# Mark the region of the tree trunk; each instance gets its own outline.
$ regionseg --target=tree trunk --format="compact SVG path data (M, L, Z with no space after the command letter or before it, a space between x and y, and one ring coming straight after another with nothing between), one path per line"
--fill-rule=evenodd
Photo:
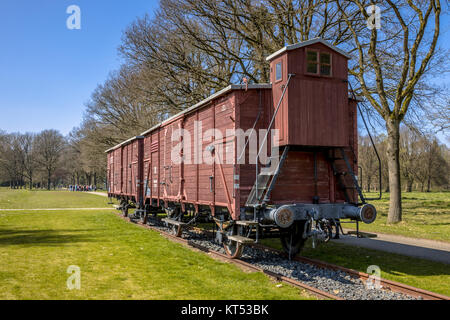
M399 152L399 141L400 137L399 132L400 123L398 120L388 119L386 123L388 135L387 152L388 161L389 179L390 203L388 217L388 222L389 224L401 222L402 220L401 186Z
M33 188L33 181L31 177L29 180L29 189L32 190Z
M51 176L50 172L48 172L47 183L48 183L47 187L47 191L48 189L50 192L51 186Z
M408 180L407 183L407 190L405 191L409 192L412 192L413 180Z

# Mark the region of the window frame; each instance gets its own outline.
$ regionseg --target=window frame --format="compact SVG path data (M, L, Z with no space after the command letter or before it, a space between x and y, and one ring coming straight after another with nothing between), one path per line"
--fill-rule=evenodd
M274 71L275 77L275 83L277 83L283 81L284 76L283 71L283 62L281 59L279 62L275 63L275 73ZM280 65L281 77L280 79L277 79L277 66Z
M333 62L332 58L333 56L331 52L326 51L322 51L320 52L319 53L319 75L323 77L332 77L333 75ZM323 53L328 54L330 58L330 60L329 64L323 63L321 61L321 54ZM330 67L330 74L323 74L321 73L321 69L322 65L325 65Z
M310 48L305 50L305 74L310 76L321 77L327 77L329 78L333 76L333 56L332 52L327 51L318 49L312 49ZM330 63L328 64L322 64L324 65L330 66L330 73L329 75L323 74L321 74L321 69L322 63L321 63L320 59L322 53L329 54L330 58ZM316 67L316 73L312 73L308 71L308 64L313 62L308 61L308 53L311 52L316 52L317 56L316 63L315 61Z
M315 49L307 49L305 52L305 74L310 75L316 76L320 76L320 72L319 65L320 64L319 59L320 59L319 50ZM308 69L308 64L312 63L312 60L311 63L308 59L308 53L310 52L314 52L317 54L316 57L316 63L315 61L316 67L316 72L314 73L309 72Z

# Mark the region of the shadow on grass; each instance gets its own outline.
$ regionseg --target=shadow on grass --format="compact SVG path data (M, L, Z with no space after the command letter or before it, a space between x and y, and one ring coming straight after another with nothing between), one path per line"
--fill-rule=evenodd
M425 225L437 226L441 226L450 225L450 223L425 223Z
M59 246L85 242L99 242L101 237L92 234L102 229L73 229L63 230L65 229L57 230L32 230L10 229L0 229L0 246L17 245L44 246Z

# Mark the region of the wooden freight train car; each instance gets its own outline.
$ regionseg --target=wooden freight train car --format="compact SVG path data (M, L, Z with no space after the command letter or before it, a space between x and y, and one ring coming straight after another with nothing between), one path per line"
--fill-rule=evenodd
M107 151L108 163L109 195L121 199L121 208L126 215L129 205L135 205L139 216L144 220L152 213L164 210L167 214L165 221L179 236L184 227L209 219L215 222L217 229L217 241L223 243L228 254L233 257L239 257L245 244L267 237L279 237L286 251L293 255L300 251L306 239L328 240L331 228L344 218L371 223L376 218L376 209L365 200L357 181L358 158L357 131L357 100L349 98L347 62L350 56L319 38L283 48L267 58L271 72L271 84L232 85L141 134Z

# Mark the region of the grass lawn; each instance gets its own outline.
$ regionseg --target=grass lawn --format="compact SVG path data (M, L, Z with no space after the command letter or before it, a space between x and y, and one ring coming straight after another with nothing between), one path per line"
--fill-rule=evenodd
M179 244L169 241L157 233L123 221L112 212L104 211L80 211L49 212L41 211L28 213L14 212L0 212L0 299L259 299L314 299L305 292L287 285L277 287L277 283L261 273L245 272L231 264L217 261L200 252L195 252ZM81 267L81 290L67 290L66 283L68 277L67 268L72 265ZM92 205L89 195L84 195Z
M0 209L31 209L66 208L102 208L111 207L108 198L82 192L56 191L48 191L12 190L8 188L0 188Z
M310 239L301 253L302 256L327 262L367 273L367 268L372 265L376 265L380 267L381 271L381 277L445 295L450 296L450 266L445 264L405 256L396 254L356 247L333 243L323 244L312 250ZM263 244L282 250L279 240L275 239L264 239Z
M450 242L450 192L438 192L430 193L413 192L409 193L402 193L403 203L403 221L397 224L391 225L387 224L387 216L389 208L389 194L383 194L382 200L376 201L369 201L377 208L378 216L375 222L369 225L361 223L360 226L361 231L375 232L401 235L409 237L421 238L445 241ZM344 228L353 228L353 224L344 224ZM366 197L376 197L376 194L370 193Z
M42 211L0 212L0 299L309 299L313 298L302 291L286 285L277 288L277 283L262 274L245 272L232 265L214 260L202 253L196 252L165 239L157 233L123 221L111 211L45 211L45 208L102 208L110 206L107 198L84 193L59 191L39 191L11 190L3 188L0 192L0 208L43 208ZM382 277L450 296L450 269L447 265L394 254L331 243L312 249L308 242L302 254L307 257L322 260L365 272L370 265L378 265L382 271ZM410 197L405 203L405 223L390 227L394 231L380 230L369 230L390 233L398 233L396 227L401 230L402 224L425 232L434 225L425 212L442 220L443 210L448 215L448 201L444 194L417 194L406 194ZM68 277L67 268L72 265L81 267L81 290L67 290L66 283ZM384 200L376 204L382 216L372 227L382 227ZM265 244L280 248L279 240L265 240ZM427 226L420 224L417 215L426 216ZM438 230L447 230L444 224ZM421 202L413 208L415 200ZM413 234L417 237L426 237L421 234Z

